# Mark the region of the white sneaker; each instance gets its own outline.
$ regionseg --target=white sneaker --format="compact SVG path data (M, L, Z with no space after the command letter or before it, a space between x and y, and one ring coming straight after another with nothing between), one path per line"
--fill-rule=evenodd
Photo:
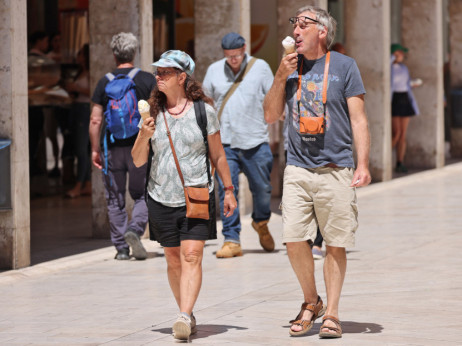
M175 339L184 340L188 340L192 330L191 325L191 319L187 317L183 314L179 314L177 319L172 326L173 336Z
M192 312L191 314L191 335L196 334L197 332L196 319Z

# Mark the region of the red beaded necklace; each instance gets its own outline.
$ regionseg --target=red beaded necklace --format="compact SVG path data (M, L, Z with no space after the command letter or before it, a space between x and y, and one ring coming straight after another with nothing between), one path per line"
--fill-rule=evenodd
M183 108L180 112L176 113L174 113L170 111L168 111L170 114L176 116L182 113L185 109L188 102L187 98Z

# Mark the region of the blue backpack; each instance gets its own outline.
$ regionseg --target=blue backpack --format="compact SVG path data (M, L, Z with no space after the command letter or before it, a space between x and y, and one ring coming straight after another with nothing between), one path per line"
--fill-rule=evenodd
M106 133L104 139L104 146L105 166L103 169L104 173L107 174L107 139L109 134L109 139L112 143L117 139L124 139L129 138L137 134L139 130L138 125L141 118L137 107L138 101L136 95L135 84L133 80L136 75L140 70L139 68L133 68L127 75L121 74L115 76L111 73L107 73L106 77L109 81L105 88L105 93L109 99L105 113L106 127Z
M133 79L140 70L139 68L133 68L127 75L121 74L115 76L111 73L107 73L106 77L109 81L105 88L106 94L109 99L105 113L107 128L110 134L111 143L115 139L122 139L129 138L137 134L139 129L138 124L140 120L140 115L137 106L138 101L136 96L135 85Z

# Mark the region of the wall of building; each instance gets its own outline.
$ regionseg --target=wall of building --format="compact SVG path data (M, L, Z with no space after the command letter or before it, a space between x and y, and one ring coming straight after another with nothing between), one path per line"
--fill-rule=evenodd
M10 158L10 167L0 167L0 175L7 169L10 169L11 181L12 210L0 211L0 268L17 269L30 265L30 222L29 177L28 130L27 68L27 53L26 0L2 0L0 4L0 55L0 106L0 138L11 139Z

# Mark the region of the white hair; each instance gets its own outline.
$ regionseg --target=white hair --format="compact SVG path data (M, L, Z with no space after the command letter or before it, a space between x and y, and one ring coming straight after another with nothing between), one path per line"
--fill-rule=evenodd
M119 63L127 63L133 61L138 47L138 41L136 37L131 33L120 32L112 37L110 46L116 58Z
M304 12L311 12L317 15L315 19L319 22L317 25L318 29L321 30L325 27L327 31L326 44L328 49L330 48L334 41L336 31L337 23L335 19L325 10L321 8L314 6L308 5L299 9L296 14L298 16Z

